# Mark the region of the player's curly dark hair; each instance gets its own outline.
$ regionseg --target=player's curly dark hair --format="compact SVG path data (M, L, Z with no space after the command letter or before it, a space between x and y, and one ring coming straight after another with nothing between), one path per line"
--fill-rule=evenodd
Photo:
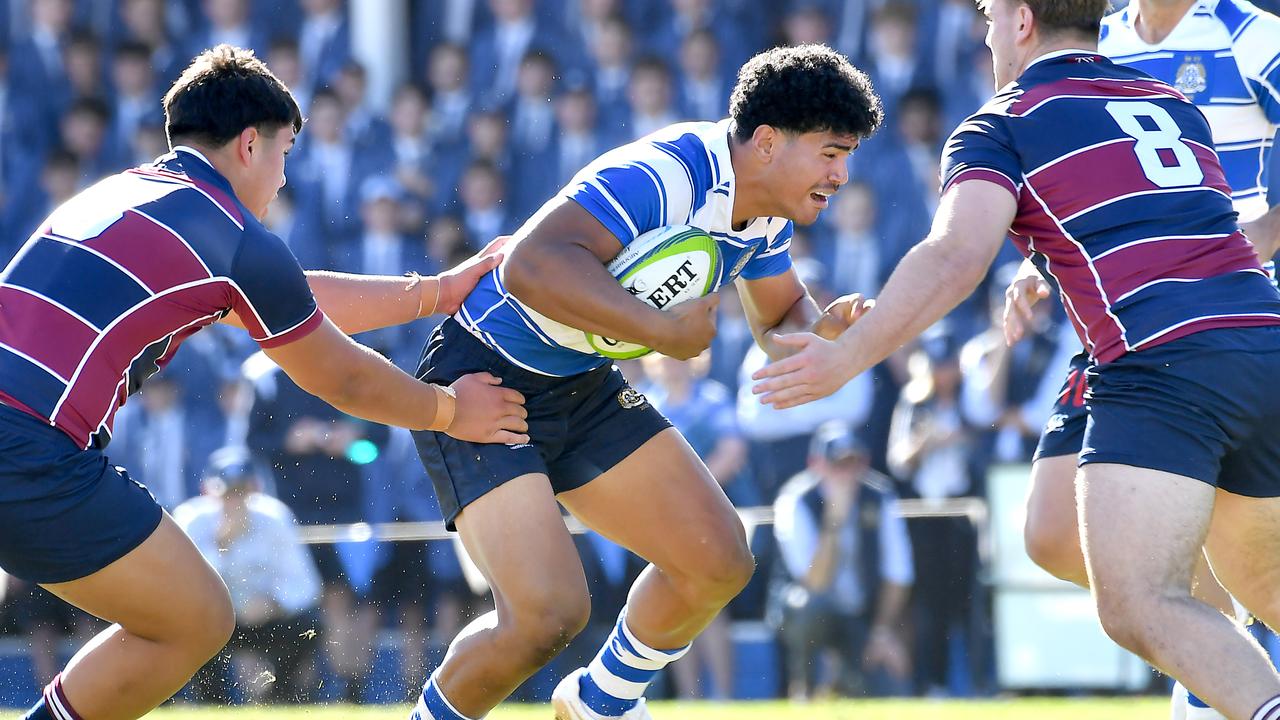
M822 131L854 135L863 138L871 135L883 121L882 105L867 76L852 65L846 57L824 45L811 44L771 49L758 54L742 66L730 100L729 113L734 122L734 135L740 141L747 141L761 124L794 134Z
M184 140L195 141L211 147L220 147L249 127L253 127L270 136L285 126L292 126L295 132L301 131L303 120L299 106L285 85L249 50L222 44L198 55L168 91L163 102L166 120L166 133L171 146Z

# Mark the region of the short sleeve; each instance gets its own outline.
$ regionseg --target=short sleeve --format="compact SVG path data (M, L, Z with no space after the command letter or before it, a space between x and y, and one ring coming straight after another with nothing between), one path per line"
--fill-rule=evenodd
M941 166L941 193L944 194L954 184L972 179L981 179L996 183L1006 188L1017 198L1021 189L1021 167L1003 118L992 113L980 113L971 117L957 127L948 140L944 148Z
M323 319L300 265L282 240L258 225L250 224L246 228L239 250L233 262L230 277L235 287L233 307L253 338L263 348L277 347L300 339L319 327Z
M1260 11L1256 16L1241 26L1233 43L1233 52L1237 64L1246 78L1266 117L1272 124L1280 124L1280 17Z
M791 221L786 221L782 227L768 239L766 246L757 252L745 265L740 276L748 280L755 280L779 275L791 268L793 263L789 252L795 227Z
M680 144L647 140L641 140L618 148L602 156L578 173L561 193L579 204L606 227L625 246L642 233L667 225L687 223L694 209L696 194L708 192L711 173L705 151L697 154Z

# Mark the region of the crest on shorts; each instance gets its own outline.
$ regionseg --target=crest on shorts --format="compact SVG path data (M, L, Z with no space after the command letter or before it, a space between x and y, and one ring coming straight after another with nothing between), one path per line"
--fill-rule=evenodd
M1051 416L1046 423L1045 428L1045 432L1050 433L1059 431L1065 428L1067 418L1066 414L1059 413Z
M1178 90L1189 98L1200 92L1204 91L1207 87L1207 73L1206 68L1199 56L1187 56L1176 72L1174 85Z
M619 393L617 397L619 403L625 409L630 409L643 406L647 404L647 400L643 394L628 386L623 388Z

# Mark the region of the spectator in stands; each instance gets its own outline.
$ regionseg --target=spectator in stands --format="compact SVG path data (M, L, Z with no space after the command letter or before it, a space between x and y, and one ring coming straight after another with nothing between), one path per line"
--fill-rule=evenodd
M881 248L883 240L877 226L876 191L870 183L863 181L851 181L834 197L830 231L815 249L815 254L826 271L828 284L836 295L858 292L867 297L876 297L886 268Z
M354 60L350 60L339 69L334 79L333 87L343 105L345 113L345 134L357 150L363 152L388 134L389 128L387 121L370 106L367 96L367 74L364 66Z
M351 60L350 32L346 13L343 8L341 0L302 0L300 4L304 14L297 37L302 71L302 84L309 93L333 83L338 73Z
M60 120L61 146L75 158L78 170L78 189L83 189L119 168L120 162L115 156L112 145L107 140L111 112L103 101L95 98L81 98L72 103Z
M426 74L432 108L430 135L434 144L441 149L450 146L458 146L464 138L468 115L472 109L474 98L467 85L470 64L466 48L452 43L443 43L433 48L430 54Z
M226 705L232 698L227 664L247 652L269 665L271 681L262 683L259 672L237 672L251 691L272 702L302 702L310 699L315 683L314 661L317 647L325 642L319 621L320 579L313 560L300 543L297 522L287 506L262 492L265 472L243 447L225 447L212 454L204 478L205 493L179 506L173 517L228 586L236 616L236 628L226 648L197 674L193 686L197 699Z
M441 190L435 176L437 169L427 125L430 108L425 94L417 85L405 84L397 89L392 98L388 121L390 131L375 140L369 151L381 157L374 165L398 182L404 194L398 230L403 233L417 235L425 228L428 211L436 207L435 194Z
M760 497L746 468L747 444L738 429L733 395L726 387L706 377L710 357L705 353L697 359L682 361L655 354L645 357L644 366L649 383L642 386L644 394L677 428L723 489L736 507L747 507L760 505ZM733 656L728 615L723 611L704 631L694 649L672 666L679 696L685 699L706 698L725 701L732 696ZM701 678L704 664L711 679L710 687L702 687Z
M865 421L870 409L874 390L870 374L864 374L848 383L827 398L783 411L761 403L751 392L750 375L768 363L768 356L753 343L745 355L739 370L737 408L739 425L750 442L750 463L764 502L773 502L782 483L805 467L811 435L822 423L837 419L853 427L858 427ZM825 286L822 279L822 269L818 262L810 259L796 262L796 269L802 281L820 307L825 307L835 297Z
M299 231L305 227L306 244L291 241L292 248L304 267L326 267L334 253L353 240L359 232L358 196L360 184L368 172L361 157L345 132L345 108L336 93L329 89L322 89L313 96L307 125L308 131L300 137L296 148L290 157L289 178L297 204ZM348 268L335 266L340 271Z
M455 258L466 257L472 252L463 222L459 216L450 214L436 217L431 220L428 226L425 238L425 254L426 268L433 273L439 271L430 269L437 267L443 268L452 267Z
M294 40L286 38L276 38L271 42L266 59L267 64L285 86L289 88L305 115L309 110L313 92L304 80L298 44Z
M562 78L567 85L576 87L587 83L589 79L590 49L595 45L604 26L611 17L622 15L626 9L622 0L572 0L568 5L564 14L565 29L564 44L575 49L571 55L564 58L565 74Z
M556 184L556 164L554 159L553 138L555 130L555 112L553 100L557 72L555 60L546 51L534 50L525 56L518 71L516 92L506 108L510 121L513 162L511 170L510 214L518 221L527 218L541 206L549 188Z
M23 243L53 209L72 197L80 188L80 170L76 157L67 151L55 150L49 153L39 174L36 188L15 196L26 199L8 204L5 210L3 226L5 230L4 246L0 250L6 262L12 257Z
M168 86L180 74L182 65L187 59L184 48L177 47L171 35L166 0L123 0L120 5L121 18L123 22L123 41L141 43L149 49L151 64L160 85ZM272 70L279 72L273 63Z
M115 157L133 159L139 154L136 144L139 128L144 125L163 128L163 119L160 98L151 64L151 52L145 45L131 40L118 45L114 51L111 69L114 93L112 104L111 142L115 145ZM165 152L163 151L148 157L154 159Z
M961 354L963 413L980 432L977 438L977 461L1030 463L1038 441L1042 423L1051 414L1062 380L1049 371L1055 362L1061 368L1078 348L1078 341L1073 341L1074 330L1054 322L1052 303L1044 303L1047 307L1034 307L1034 321L1029 323L1024 341L1011 347L1006 343L1002 329L1003 295L1019 264L1012 262L996 270L987 296L990 326L964 344Z
M15 89L19 95L45 102L50 98L63 92L67 82L64 54L65 45L72 27L74 16L74 6L72 0L31 0L29 5L31 25L29 33L15 42L11 50L11 76L15 82ZM46 112L52 112L53 108L46 108Z
M345 250L345 265L360 273L380 275L396 275L404 268L417 268L422 265L419 255L420 248L401 232L402 208L405 198L404 188L393 178L384 175L368 177L362 184L360 192L361 202L360 214L364 229L359 239ZM411 331L408 324L380 329L361 335L361 343L382 349L393 355L406 342Z
M833 24L825 8L815 4L802 4L784 16L781 27L782 33L781 42L785 45L824 44L832 45Z
M982 46L985 33L985 19L970 0L942 0L938 12L938 27L934 47L933 65L939 87L948 88L961 77L969 56L975 52L985 50Z
M589 88L581 87L563 92L555 101L555 109L557 126L553 138L553 157L550 164L554 165L555 175L551 185L562 188L579 170L611 147L599 126L596 101Z
M193 57L205 49L224 43L234 46L253 50L262 58L269 45L264 28L250 23L249 0L202 0L201 6L207 25L191 34L187 50L187 57Z
M719 42L714 34L707 30L698 30L687 35L681 46L679 56L678 100L677 105L679 114L688 119L703 120L716 120L726 115L729 95L734 80L722 71Z
M63 49L63 60L67 78L66 95L59 99L59 108L64 108L78 98L94 98L107 101L106 85L107 75L103 66L103 47L98 37L87 30L78 30L72 32L68 37Z
M482 247L489 239L510 232L512 223L505 205L505 183L502 175L492 163L485 160L474 160L463 175L460 187L460 197L464 224L470 245Z
M898 99L910 88L931 83L930 71L918 49L917 21L920 12L914 4L905 0L890 0L875 11L871 22L866 70L870 76L885 105L886 117L893 117L896 111Z
M680 120L674 102L671 71L665 60L654 55L637 61L632 71L627 96L632 111L626 128L632 139L640 138Z
M211 430L192 427L188 420L183 401L181 385L172 372L160 372L150 378L144 390L139 393L139 401L126 404L118 413L112 452L151 492L162 507L171 512L194 494L188 480L194 480L200 462L189 456L189 433Z
M914 576L911 542L899 511L891 480L870 468L868 450L846 424L838 421L825 424L813 435L806 470L787 481L775 503L775 534L783 563L771 593L771 619L778 625L786 653L789 697L796 700L836 693L845 696L894 694L907 683L912 659L903 638L905 612ZM837 670L826 667L827 680L816 686L818 651L834 651Z
M957 343L944 326L937 326L921 339L921 348L910 357L910 379L903 390L890 427L889 466L905 483L904 495L934 502L975 494L969 469L973 433L960 404L961 382ZM972 642L968 632L974 592L976 557L976 537L966 517L927 517L909 521L918 580L912 600L916 647L916 691L932 695L946 694L950 669L950 641L956 634Z
M135 131L131 145L133 149L130 164L135 166L152 162L169 151L167 139L163 125L152 123L144 123L139 125Z
M515 91L518 71L521 61L530 50L540 47L554 53L561 44L554 28L542 22L535 12L534 0L489 0L488 5L494 17L494 25L480 33L471 42L471 85L477 97L490 106L498 106L506 102Z
M351 450L358 441L370 439L377 445L385 436L386 428L356 421L302 390L263 354L255 354L245 364L245 375L255 390L248 435L251 450L268 460L276 476L278 497L291 509L303 525L359 522L366 506L362 470ZM377 621L376 610L369 598L374 558L365 552L370 547L363 543L338 543L310 546L323 583L322 612L327 640L325 647L329 665L339 677L342 697L349 702L361 702L372 666L372 652Z
M599 110L599 119L601 128L619 128L629 116L628 84L630 80L634 47L633 29L623 16L614 16L603 22L590 49L592 67L589 82ZM630 139L624 131L615 138L618 142L625 142Z

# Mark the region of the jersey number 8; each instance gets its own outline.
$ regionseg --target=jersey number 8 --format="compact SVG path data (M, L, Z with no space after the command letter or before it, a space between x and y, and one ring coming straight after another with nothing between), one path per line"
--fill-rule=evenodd
M1192 150L1181 138L1181 130L1171 115L1161 107L1148 101L1109 101L1105 108L1117 122L1121 130L1137 141L1133 148L1146 177L1160 188L1181 187L1199 185L1203 179L1203 173ZM1167 165L1159 150L1171 152L1176 164ZM1148 129L1141 119L1154 123L1156 129Z

